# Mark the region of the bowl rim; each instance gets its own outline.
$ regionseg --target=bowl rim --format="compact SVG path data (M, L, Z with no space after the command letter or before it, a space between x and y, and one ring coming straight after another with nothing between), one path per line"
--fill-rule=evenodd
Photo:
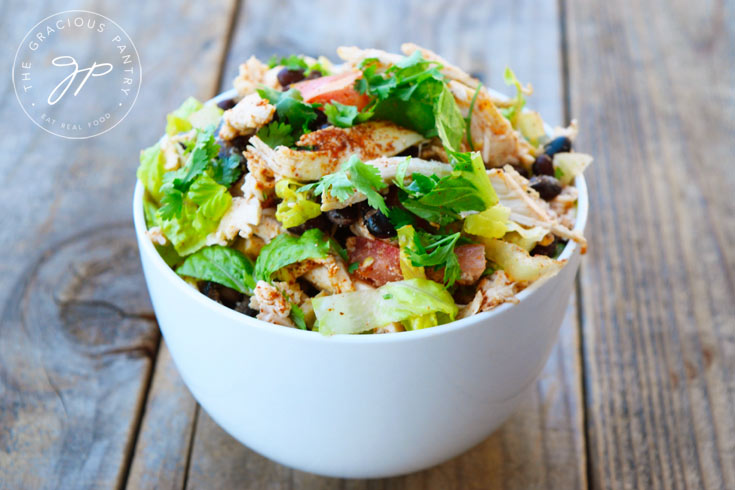
M505 303L489 311L480 313L458 320L431 328L380 335L337 334L329 336L310 331L280 326L239 313L209 298L189 285L168 266L156 250L153 244L147 237L143 206L144 189L140 180L136 180L133 198L133 221L141 255L146 254L150 259L148 263L155 268L155 272L166 278L171 285L191 300L197 302L217 315L224 316L247 327L266 330L272 334L319 342L359 344L365 343L402 342L443 335L466 328L471 325L485 321L501 314L510 308L520 306L526 298L532 295L548 281L558 276L558 274L539 279L516 295L519 303ZM573 230L583 233L587 222L589 205L588 190L585 178L581 174L575 178L575 186L578 190L577 207L577 215ZM568 266L569 260L580 245L570 239L557 260L568 260L564 267ZM237 92L232 88L216 96L205 103L215 103L234 96ZM489 90L495 96L505 97L497 92ZM549 126L545 124L547 132L551 132Z

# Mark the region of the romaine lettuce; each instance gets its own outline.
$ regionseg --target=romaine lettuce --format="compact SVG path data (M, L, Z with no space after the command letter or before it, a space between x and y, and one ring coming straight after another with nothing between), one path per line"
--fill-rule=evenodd
M273 274L284 267L308 259L325 258L330 251L330 243L319 229L314 228L305 232L299 237L284 233L276 237L261 250L256 261L254 275L256 280L270 282Z
M283 178L277 182L275 188L276 196L283 200L277 206L275 217L286 228L296 227L311 219L321 215L320 205L313 201L309 200L306 192L297 192L301 185L298 181Z
M191 115L202 108L203 104L193 97L188 97L178 109L167 115L167 120L166 133L169 135L174 135L178 133L191 130L193 126L189 119Z
M481 236L488 238L501 238L506 233L508 220L510 215L510 209L498 203L479 213L467 216L463 225L463 231L469 234Z
M430 280L418 278L395 282L390 282L376 289L359 291L314 298L312 302L317 319L317 325L319 332L326 335L339 334L351 334L363 332L395 322L400 322L412 318L438 312L446 314L449 321L453 321L458 309L453 299L443 286Z
M137 177L142 183L149 195L154 199L156 203L160 203L162 195L161 188L163 182L164 168L164 157L160 149L160 144L157 144L145 149L140 152L140 164L137 170Z

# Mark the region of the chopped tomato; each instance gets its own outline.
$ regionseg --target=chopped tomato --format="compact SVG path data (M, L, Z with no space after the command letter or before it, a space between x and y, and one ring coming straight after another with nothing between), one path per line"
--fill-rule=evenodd
M355 81L363 75L360 71L352 71L339 74L298 82L290 86L299 90L305 102L326 104L335 101L341 104L355 106L361 110L370 103L370 97L366 94L360 94L354 87Z
M385 242L362 237L351 237L347 239L346 246L350 264L358 262L359 266L353 274L359 279L364 280L378 287L388 282L399 281L403 279L399 262L399 248Z
M469 285L473 284L480 278L486 267L485 250L484 246L479 244L468 244L455 247L455 251L461 270L461 276L456 282L461 285ZM438 282L443 282L444 269L434 270L427 268L426 273L429 278Z

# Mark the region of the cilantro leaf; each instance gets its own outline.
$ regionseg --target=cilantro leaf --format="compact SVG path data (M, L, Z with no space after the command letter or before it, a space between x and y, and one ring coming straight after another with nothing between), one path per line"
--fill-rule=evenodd
M383 197L378 191L387 187L383 181L377 168L371 165L362 162L356 155L352 155L349 160L343 163L338 171L325 176L318 182L304 186L298 191L303 192L311 189L316 194L323 194L327 191L341 202L345 201L356 192L360 192L366 196L370 206L380 210L386 217L389 213Z
M227 191L226 187L219 184L207 174L203 174L196 179L192 184L186 197L199 206L199 211L203 216L212 220L219 220L229 208L233 197Z
M280 121L284 121L291 125L295 134L296 131L300 131L299 135L307 131L309 123L317 119L316 107L320 104L308 104L303 102L303 98L300 92L296 89L292 88L284 92L279 91L262 85L257 91L261 97L268 100L271 104L275 106Z
M307 326L305 320L305 316L303 311L297 304L292 302L289 300L290 306L291 304L290 316L292 320L297 327L302 330L306 330Z
M458 259L455 253L455 246L460 237L460 232L449 235L434 235L418 230L414 233L414 240L413 247L406 247L405 250L413 266L420 267L434 267L435 269L444 268L444 275L443 279L446 286L449 287L461 276L461 270Z
M307 70L308 66L305 60L301 56L297 55L292 55L285 57L280 57L273 55L268 61L268 67L272 68L279 65L284 67L290 70Z
M454 171L449 175L439 178L435 175L429 177L413 173L411 184L398 184L405 176L406 163L399 166L396 176L396 184L399 188L399 200L404 207L414 214L428 221L442 225L458 220L464 211L483 211L499 202L497 196L490 182L480 155L476 153L460 153L447 150L454 164Z
M348 128L352 126L359 113L358 109L354 106L344 105L338 102L334 101L325 105L324 112L329 123L335 126L343 128Z
M329 241L325 239L323 233L318 229L314 228L304 232L299 238L289 234L280 234L263 247L255 263L254 276L257 281L263 280L269 283L273 274L284 267L294 263L313 258L325 258L329 252L330 246Z
M164 185L164 193L161 199L161 207L158 211L158 214L163 220L181 217L183 206L183 200L184 196L182 192L175 188L165 189Z
M258 130L257 135L262 141L272 148L276 148L278 146L285 146L289 147L295 145L296 139L293 134L293 129L291 125L281 122L274 121Z
M238 180L242 173L241 165L243 161L243 157L241 155L232 153L228 158L217 158L212 163L212 176L217 183L228 187L233 183Z

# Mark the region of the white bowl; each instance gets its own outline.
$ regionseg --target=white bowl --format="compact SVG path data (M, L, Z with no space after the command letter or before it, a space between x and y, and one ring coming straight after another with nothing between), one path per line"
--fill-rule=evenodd
M380 478L418 471L454 457L481 442L510 416L525 390L536 380L553 346L571 294L580 259L579 246L570 240L560 257L568 261L557 275L533 284L517 296L521 302L430 329L382 335L324 336L319 333L277 326L237 313L199 293L167 266L145 234L142 184L137 182L133 202L134 222L146 281L160 328L181 376L198 402L224 430L253 450L284 465L321 475L352 478ZM575 179L579 194L576 230L583 232L587 217L588 199L584 177Z

